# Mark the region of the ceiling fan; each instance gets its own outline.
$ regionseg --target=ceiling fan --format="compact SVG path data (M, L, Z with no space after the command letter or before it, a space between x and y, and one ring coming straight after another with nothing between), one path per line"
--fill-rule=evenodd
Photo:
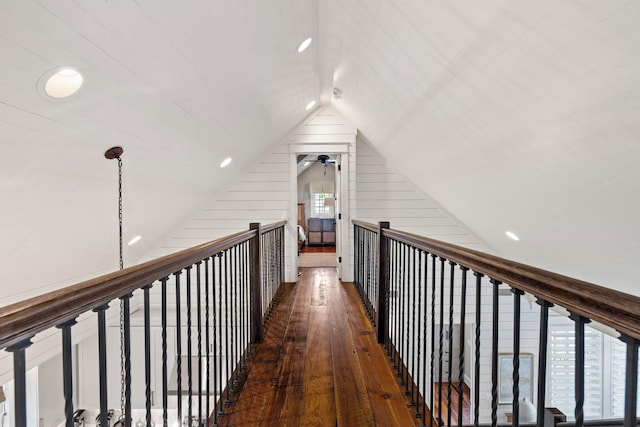
M336 159L330 159L330 156L329 156L325 154L320 154L322 155L318 155L317 160L312 161L315 162L320 162L324 170L324 175L326 175L326 170L328 166L329 163L336 163Z

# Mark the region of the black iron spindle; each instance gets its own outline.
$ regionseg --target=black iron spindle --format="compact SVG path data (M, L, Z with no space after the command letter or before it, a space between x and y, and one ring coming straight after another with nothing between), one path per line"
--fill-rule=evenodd
M8 352L13 353L14 394L15 427L26 427L27 425L26 371L26 348L32 344L30 338L7 348ZM98 311L98 316L100 320L100 313L104 311ZM101 404L102 402L102 394L101 396Z
M125 411L124 415L125 425L130 425L132 419L131 408L131 341L130 302L133 295L131 292L121 297L122 303L122 307L123 335L122 333L123 343L124 369L124 393L125 403L124 407Z
M175 296L176 318L176 368L177 390L177 414L178 420L182 420L182 342L181 319L181 300L180 277L183 271L178 271L174 273L175 285Z
M420 285L424 284L424 298L422 302L423 312L423 356L422 395L423 396L422 403L422 427L426 427L427 401L427 395L428 391L427 386L427 353L428 329L428 312L427 308L428 304L428 263L429 253L424 251L424 256L421 263L424 271L424 280Z
M146 419L146 425L151 426L151 408L152 404L151 399L151 344L150 321L150 289L153 285L148 285L143 287L144 308L143 306L144 314L144 339L145 361L145 397ZM126 316L126 310L125 312L125 318Z
M413 302L414 316L414 331L413 336L417 338L413 354L415 354L412 387L412 399L416 407L414 414L415 418L420 418L419 394L420 374L420 366L421 344L422 338L425 332L421 330L419 315L423 308L421 303L422 289L422 274L421 269L422 251L414 250L414 298ZM417 288L417 305L416 302L416 286ZM418 385L417 390L415 390L415 385ZM417 253L417 260L415 259Z
M454 312L454 298L455 276L455 268L457 264L449 260L450 267L449 300L449 311L448 340L448 370L447 401L447 425L451 427L452 421L452 399L453 377L453 334Z
M538 359L539 364L538 369L537 417L537 427L544 427L546 387L547 356L548 340L548 328L549 308L554 305L538 297L537 302L540 306L540 327Z
M483 274L477 272L473 272L476 278L476 314L475 337L475 350L474 395L474 426L479 427L479 411L480 389L480 353L481 321L481 285Z
M187 323L186 327L187 341L187 416L190 424L193 417L193 409L192 405L193 387L192 377L193 373L192 360L192 291L191 286L192 266L188 266L185 268L186 272L186 309Z
M108 304L98 307L93 310L97 314L98 320L98 349L99 353L98 357L99 367L99 389L100 411L99 416L100 426L108 426L108 420L107 415L108 409L107 384L107 349L106 326L106 319L105 312L108 308Z
M239 383L238 376L238 363L240 356L240 347L239 349L240 342L238 338L238 317L240 310L238 303L238 288L239 284L238 265L238 247L237 245L233 247L233 270L232 289L233 293L232 300L232 323L231 321L232 333L233 347L232 353L235 351L233 358L236 373L233 382L234 392Z
M584 355L585 347L585 342L584 338L585 332L585 324L589 322L589 319L571 312L570 319L574 320L575 328L575 403L575 427L584 427L584 402L585 384L584 375L585 359Z
M459 377L457 393L458 391L458 411L457 415L458 419L458 426L462 427L463 423L463 400L464 390L465 342L466 303L467 277L468 267L461 266L462 275L461 280L460 325L460 333L459 346L460 350L459 361Z
M445 270L445 259L440 256L440 296L439 319L439 343L438 364L439 368L438 377L438 424L443 423L442 416L442 385L443 375L442 371L443 367L444 339L444 292Z
M219 386L219 376L221 372L219 359L221 355L220 340L218 337L218 321L221 314L221 297L218 291L221 286L221 275L220 254L216 254L212 259L212 295L213 317L212 321L214 376L214 394L216 395L214 409L214 425L218 425L218 417L221 413L221 398L220 400L221 392ZM218 260L218 280L216 284L216 260ZM218 297L218 308L216 311L216 297Z
M162 358L162 403L163 413L162 418L163 422L163 426L167 426L168 422L168 394L167 349L167 285L168 277L161 278L161 312Z
M62 352L63 364L62 368L63 372L63 394L65 402L65 427L74 427L73 414L73 372L72 349L72 339L71 328L77 323L75 317L57 326L61 330L62 336Z
M517 427L519 424L519 383L520 377L519 373L520 363L520 349L521 315L521 296L525 293L517 288L512 288L514 299L513 350L513 380L512 391L513 395L512 408L512 426Z
M429 422L431 427L433 426L434 391L435 373L435 328L436 310L435 312L436 304L436 260L437 256L435 254L431 254L432 262L432 271L431 312L431 334L430 369L430 387L429 391L430 399L430 410L431 414Z
M492 390L491 413L492 427L497 426L497 421L498 383L498 353L499 307L499 286L501 282L491 278L490 281L493 285L493 298L492 311L493 315L492 324Z
M202 272L201 269L202 261L196 262L196 297L197 319L197 347L198 367L197 371L198 397L198 417L197 415L198 424L202 424L202 376L203 372L202 367L202 310L201 303L202 305L201 290L201 276Z
M210 374L211 340L210 317L210 294L209 290L210 284L210 272L209 263L212 258L206 258L204 261L204 274L205 280L204 284L205 302L205 358L206 356L205 365L205 419L208 421L210 414L210 397L211 393L210 386Z
M621 340L626 343L626 362L625 385L625 404L624 427L637 426L637 392L638 386L637 382L638 376L638 348L639 342L638 340L622 335Z
M231 309L229 281L230 283L230 260L231 254L226 249L224 258L225 262L224 287L225 306L224 310L225 314L224 328L225 332L225 350L224 355L226 363L225 364L227 381L231 378L232 372L230 351L231 353L231 345L229 311ZM227 391L225 399L225 406L229 406L231 402L230 395L231 387L227 387Z

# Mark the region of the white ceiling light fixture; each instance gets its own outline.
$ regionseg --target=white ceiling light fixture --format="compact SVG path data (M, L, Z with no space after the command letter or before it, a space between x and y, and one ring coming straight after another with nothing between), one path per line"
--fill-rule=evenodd
M224 159L222 163L220 164L220 168L223 168L227 166L231 163L232 159L233 158L229 157L225 159Z
M300 53L304 52L310 45L312 41L312 39L313 38L309 37L302 41L298 47L297 52Z
M128 242L128 246L132 246L133 245L142 239L140 235L138 235L134 237Z
M57 67L48 71L39 79L37 87L40 93L54 99L61 99L66 98L78 92L82 86L84 81L83 75L76 68L64 66L66 67Z
M505 234L510 238L515 241L519 241L520 240L518 236L514 233L510 231L506 231Z
M316 103L316 101L314 100L310 102L306 105L305 110L307 111L314 107Z

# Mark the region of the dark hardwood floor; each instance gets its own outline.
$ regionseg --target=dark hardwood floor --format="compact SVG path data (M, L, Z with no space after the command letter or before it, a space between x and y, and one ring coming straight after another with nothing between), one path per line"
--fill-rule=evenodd
M300 253L335 253L336 251L336 247L327 245L325 246L310 246L306 245L301 249Z
M462 422L466 425L471 424L470 392L469 387L463 383L462 402ZM439 389L439 385L442 384L442 407L441 418L446 426L447 425L448 417L448 387L449 383L445 382L446 383L434 383L434 396L438 396ZM458 425L458 413L460 396L458 392L458 382L452 382L451 405L451 425ZM435 399L433 413L436 418L440 415L437 399Z
M226 408L224 417L218 420L221 426L408 426L419 425L400 388L383 350L376 340L376 335L352 283L343 284L337 278L335 268L304 268L298 283L285 285L266 328L264 342L257 346L242 390L234 396L232 405Z

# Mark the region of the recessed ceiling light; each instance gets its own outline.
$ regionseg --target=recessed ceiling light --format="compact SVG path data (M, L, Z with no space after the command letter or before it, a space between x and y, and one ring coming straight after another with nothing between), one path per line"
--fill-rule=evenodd
M312 38L310 37L301 42L297 49L298 53L302 53L304 51L308 48L312 41Z
M224 160L223 161L220 165L221 168L223 168L230 164L233 158L229 157Z
M68 97L76 93L81 88L84 79L81 73L76 69L69 67L58 67L48 71L48 72L43 75L38 83L39 89L46 95L52 98L59 99Z
M510 231L506 231L506 233L505 234L510 238L515 241L519 241L520 240L518 236L514 233Z
M316 103L315 99L314 101L309 102L305 108L305 110L309 110L314 107L314 106Z
M133 245L142 239L140 235L137 235L128 242L129 247L130 246Z

